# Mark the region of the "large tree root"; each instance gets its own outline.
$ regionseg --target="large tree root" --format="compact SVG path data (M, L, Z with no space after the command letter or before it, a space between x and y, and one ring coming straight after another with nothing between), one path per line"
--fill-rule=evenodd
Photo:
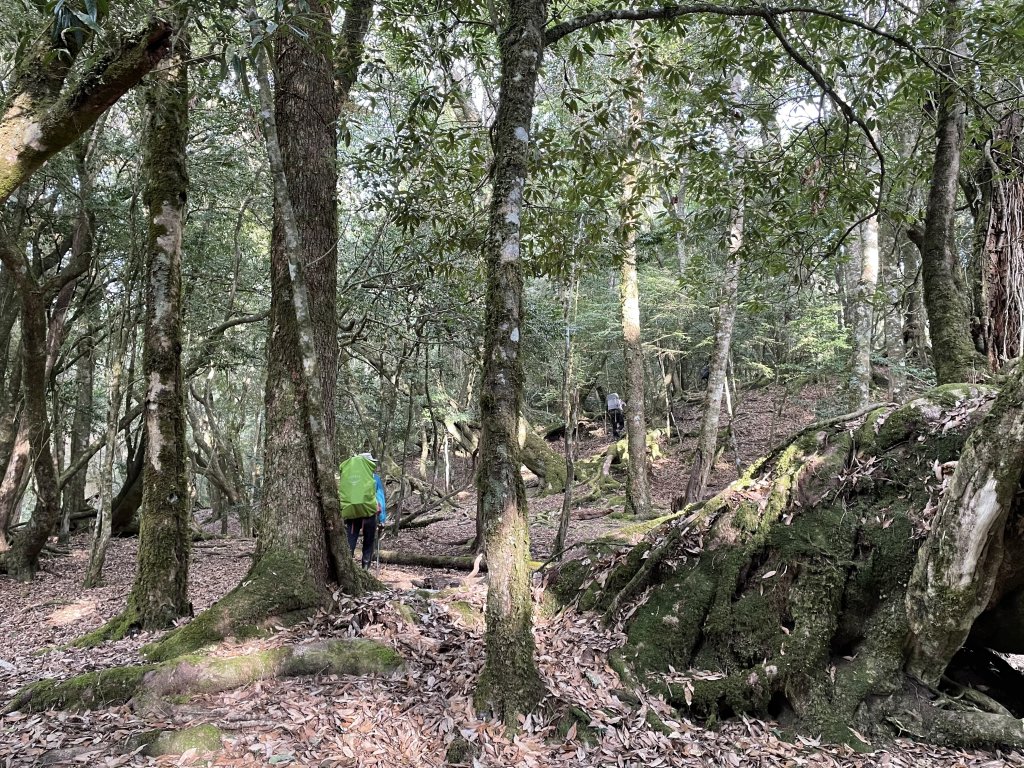
M627 553L604 555L596 546L587 558L561 566L552 586L560 600L576 599L581 608L597 610L620 624L628 640L611 661L625 676L663 693L671 704L714 719L740 712L775 718L805 733L862 746L867 739L889 739L903 732L946 744L1021 744L1021 723L1013 718L1019 703L1004 694L1024 687L1024 677L1002 668L998 686L963 674L956 659L946 670L951 682L940 688L917 685L905 672L911 631L906 600L908 583L943 485L943 467L956 463L968 434L990 404L991 393L960 385L941 388L897 410L884 408L871 412L860 429L832 428L826 423L805 431L784 449L775 451L685 521L676 519L653 529ZM1004 594L1024 578L1017 556L1000 573ZM982 681L984 696L971 688Z
M330 602L331 594L314 582L302 560L284 553L269 552L259 559L241 584L187 624L170 632L162 638L144 647L143 654L152 661L163 661L187 654L228 637L243 639L268 634L272 626L288 625L307 617ZM130 604L126 611L77 641L76 645L87 647L126 636L138 628L138 623ZM360 571L357 575L365 589L379 588L379 582L370 574Z
M317 674L359 675L391 673L402 664L401 656L390 646L369 639L347 638L271 649L233 657L188 656L157 664L108 669L89 673L64 681L43 680L23 687L3 711L39 711L49 709L85 709L127 702L214 693L235 688L259 680Z

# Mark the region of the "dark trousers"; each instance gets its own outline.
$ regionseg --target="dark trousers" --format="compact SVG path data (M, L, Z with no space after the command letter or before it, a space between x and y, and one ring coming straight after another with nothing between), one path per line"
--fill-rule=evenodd
M361 530L363 534L363 540L361 562L363 568L369 568L373 556L374 546L377 530L377 514L367 517L351 519L346 521L347 537L350 550L354 553Z
M613 436L618 437L620 431L624 430L624 416L621 409L610 409L608 413L611 425Z

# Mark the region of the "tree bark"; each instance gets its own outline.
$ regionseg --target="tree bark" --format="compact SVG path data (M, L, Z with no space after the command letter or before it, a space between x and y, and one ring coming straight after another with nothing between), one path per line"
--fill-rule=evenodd
M702 499L712 470L717 444L721 403L727 381L727 370L738 299L739 276L741 266L740 251L743 239L745 201L741 189L732 211L727 243L727 270L719 301L719 310L714 347L711 358L700 434L685 495L685 504L694 504ZM739 137L734 134L732 143L737 152L737 158L743 156Z
M151 631L172 626L175 620L192 612L188 596L188 575L191 537L183 385L181 360L183 309L181 278L182 242L189 182L186 157L189 122L188 60L190 55L188 32L179 23L171 54L159 72L151 74L145 96L147 123L143 168L146 180L143 196L149 214L143 368L145 387L144 427L146 444L137 571L126 611L134 615L136 626Z
M488 233L485 249L486 299L483 383L480 398L482 432L477 483L484 547L490 569L485 614L485 664L475 690L475 704L515 728L518 715L530 711L540 700L544 690L535 659L529 567L529 537L525 491L520 474L519 427L523 380L521 352L523 282L520 235L524 193L528 171L528 149L539 67L543 53L546 10L543 0L511 0L503 6L505 17L499 34L501 69L498 109L492 131L494 154Z
M924 296L932 342L932 355L937 379L940 384L975 380L977 376L975 352L970 333L966 300L956 280L959 265L955 247L955 219L965 112L964 101L956 82L960 68L958 61L963 46L957 20L960 13L959 0L946 0L933 6L942 10L944 30L943 47L949 52L943 54L937 88L937 140L923 234L920 239Z
M166 22L158 19L145 29L125 38L115 50L81 75L71 87L63 88L69 69L67 57L46 46L39 46L20 71L0 122L0 205L53 155L68 146L92 126L99 117L158 63L168 51L172 30ZM49 42L51 36L44 32L39 37Z
M625 138L625 164L620 205L620 232L622 251L620 290L621 318L623 338L626 401L624 411L630 460L627 467L626 500L627 510L640 517L649 517L651 510L651 500L646 443L645 375L640 312L636 239L639 222L640 198L637 187L637 180L639 161L636 148L642 121L642 94L629 99L627 127ZM633 79L637 89L642 87L642 74L634 67Z
M1004 538L1008 536L1007 524L1024 470L1024 420L1020 419L1024 402L1024 366L1018 365L1001 391L996 404L967 441L931 527L931 532L920 550L907 594L907 608L912 634L907 669L913 676L929 684L936 685L956 651L963 645L977 617L989 607L1005 553Z
M89 562L83 584L85 588L97 587L102 583L102 574L107 550L113 530L114 504L110 494L113 481L113 468L122 396L123 362L127 348L129 335L126 316L122 314L116 334L112 332L108 337L108 363L109 377L107 383L108 408L104 443L105 447L99 481L100 495Z
M852 323L850 329L851 353L851 374L850 378L851 404L855 409L869 404L872 373L871 357L875 310L875 298L879 268L879 241L878 218L872 215L859 226L859 236L856 240L860 249L860 273L852 308Z

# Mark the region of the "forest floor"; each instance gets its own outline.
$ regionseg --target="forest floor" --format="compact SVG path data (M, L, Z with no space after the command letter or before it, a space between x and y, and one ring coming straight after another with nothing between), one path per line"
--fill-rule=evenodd
M376 572L389 589L358 600L346 600L305 622L260 641L224 643L219 655L331 637L367 636L393 646L406 661L391 678L328 676L265 680L223 693L202 695L156 712L120 706L83 712L8 713L0 718L0 766L60 765L373 766L446 766L446 748L459 736L474 745L473 766L723 766L971 767L1024 766L1023 754L941 749L902 740L867 754L780 731L776 724L744 718L708 729L679 715L653 694L625 695L605 656L622 638L602 627L597 617L566 610L554 616L537 615L536 630L539 663L549 693L540 715L528 717L515 737L472 712L472 689L483 659L484 579L455 572L443 572L444 590L418 589L428 570L385 565ZM88 557L86 536L73 539L70 555L50 559L31 586L0 579L3 619L0 629L0 706L25 683L141 661L138 648L155 637L143 634L86 651L66 646L122 609L133 577L136 540L114 540L108 555L103 588L81 589ZM757 457L782 436L816 419L827 392L813 387L792 398L772 428L769 391L743 398L737 413L740 450L744 461ZM236 536L195 543L190 592L197 613L212 603L245 576L254 542ZM150 758L124 747L133 735L153 729L178 729L210 723L223 731L220 751ZM464 541L472 532L473 501L468 497L444 522L407 532L386 547L465 555ZM678 443L654 467L656 505L666 508L686 483ZM559 497L531 500L535 556L545 556L557 522ZM573 523L573 539L589 538L629 522L607 515ZM591 725L559 729L559 718L572 706L589 712ZM716 470L715 486L724 485L736 471L727 453ZM608 444L599 433L582 445L581 456ZM663 730L650 726L652 711L668 726Z

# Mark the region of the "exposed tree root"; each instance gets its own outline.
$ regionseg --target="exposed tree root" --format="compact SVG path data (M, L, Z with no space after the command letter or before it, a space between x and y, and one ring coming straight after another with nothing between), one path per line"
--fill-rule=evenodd
M1021 744L1022 724L1013 717L1024 704L1017 693L1024 680L1015 670L1000 669L998 681L976 677L993 665L978 662L970 675L959 670L967 657L956 659L946 670L952 682L943 691L915 684L905 672L911 628L905 596L920 546L927 537L937 496L944 487L942 466L956 464L968 435L990 405L991 393L974 386L949 385L896 410L886 407L872 410L859 430L845 425L859 414L846 414L803 431L797 439L756 463L744 476L684 520L662 521L627 553L604 553L595 545L587 558L562 565L550 580L557 597L603 613L607 621L617 621L628 640L612 661L625 677L662 692L672 704L713 719L741 712L773 717L802 732L863 747L866 740L887 740L903 732L951 745ZM997 572L1001 587L994 592L1011 601L1023 576L1017 560ZM983 682L982 696L973 687Z
M144 647L143 654L153 661L163 661L187 654L228 637L245 638L268 634L271 627L291 624L304 618L330 602L330 594L323 586L315 584L301 560L281 553L268 553L258 560L241 584L187 624L170 632L162 638ZM130 607L126 611L112 619L99 629L80 638L75 645L91 647L105 641L119 639L137 630L138 622ZM370 574L360 571L357 575L365 589L379 588L379 582Z
M401 665L401 657L392 647L368 639L346 638L265 650L233 657L186 656L158 664L107 669L89 673L64 681L42 680L21 689L4 711L39 711L49 709L76 709L95 708L133 700L151 702L156 699L214 693L235 688L258 680L325 673L344 675L389 674Z

